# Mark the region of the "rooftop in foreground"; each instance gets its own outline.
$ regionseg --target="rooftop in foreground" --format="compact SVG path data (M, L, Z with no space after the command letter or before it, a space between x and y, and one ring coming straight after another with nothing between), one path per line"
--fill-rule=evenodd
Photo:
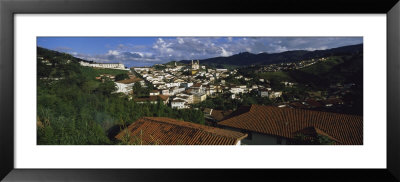
M203 125L173 119L164 117L144 117L139 119L122 131L115 137L119 140L123 140L129 138L129 141L134 144L151 145L237 145L243 138L247 137L247 134Z
M241 108L236 111L228 118L218 123L220 126L227 127L236 128L268 135L279 136L292 139L299 134L314 134L323 135L333 140L338 144L347 145L363 145L363 120L362 116L350 115L334 113L288 108L281 108L270 106L252 105L251 107Z

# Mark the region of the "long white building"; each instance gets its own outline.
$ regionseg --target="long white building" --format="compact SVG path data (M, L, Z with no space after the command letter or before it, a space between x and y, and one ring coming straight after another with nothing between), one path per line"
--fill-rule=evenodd
M85 66L99 68L117 69L124 70L130 70L125 68L124 64L118 63L90 63L81 61L80 64L81 66Z

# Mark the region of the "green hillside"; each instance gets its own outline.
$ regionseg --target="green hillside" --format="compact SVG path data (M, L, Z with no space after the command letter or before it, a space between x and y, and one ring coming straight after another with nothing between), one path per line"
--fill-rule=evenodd
M357 55L337 57L330 57L327 61L318 63L314 65L298 70L294 70L289 72L288 73L293 80L300 83L309 84L313 85L313 86L325 88L332 84L341 83L355 83L358 85L362 85L363 71L363 59L362 54L357 54Z
M363 60L362 55L358 54L357 55L347 56L339 56L329 57L327 61L321 62L315 64L301 69L288 71L266 72L260 73L256 76L269 80L275 80L276 82L287 81L292 81L297 82L303 84L309 84L312 86L320 89L329 87L330 84L343 83L355 83L358 85L362 85L362 81L363 75L362 76ZM255 70L249 69L248 72L251 72Z
M260 73L260 77L264 79L269 80L276 79L284 81L292 81L294 80L290 75L288 72L280 71L276 71L278 72L268 72Z
M83 67L79 65L78 60L70 55L56 52L41 48L38 48L38 53L37 66L38 70L37 81L37 144L42 145L83 145L94 144L98 145L107 144L118 144L113 138L120 130L143 116L167 117L204 124L204 117L202 111L192 110L174 110L162 104L136 104L135 102L129 101L127 97L121 94L111 94L115 89L115 83L109 80L102 82L94 78L104 73L111 74L117 74L121 72L108 69L96 69L88 67Z

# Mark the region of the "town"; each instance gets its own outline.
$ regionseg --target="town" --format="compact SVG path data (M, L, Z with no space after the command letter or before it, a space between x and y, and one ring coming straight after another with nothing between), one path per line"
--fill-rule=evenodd
M285 60L281 63L240 66L231 66L203 64L201 60L175 61L149 66L139 66L127 67L121 62L98 63L77 58L70 55L38 47L38 116L37 120L38 136L38 144L102 144L137 145L322 145L363 145L362 88L362 55L358 51L318 56L308 59Z
M115 76L111 75L100 75L95 79L103 79L106 77L114 81L117 87L116 93L123 93L136 103L156 103L160 100L165 104L174 109L184 109L191 108L200 109L195 106L205 100L218 97L227 94L229 99L241 101L244 94L253 94L260 99L265 98L275 101L273 105L280 107L286 107L306 109L313 109L317 108L324 109L339 108L344 105L343 96L350 91L351 87L355 87L355 83L338 83L330 86L329 91L311 91L307 92L307 97L302 99L295 97L286 101L281 98L284 93L285 88L293 88L297 86L297 83L284 80L280 82L284 87L280 89L272 89L269 80L261 78L255 81L258 84L237 84L229 82L226 78L231 78L247 82L254 81L254 78L242 76L237 69L230 70L226 69L215 69L205 66L201 66L199 60L192 61L190 65L177 65L177 61L166 65L156 65L152 67L134 67L126 69L123 64L103 64L103 67L97 65L92 67L108 69L115 69L129 70L126 79L115 81ZM259 72L271 72L284 71L299 69L327 60L327 58L321 58L295 63L275 64L264 66L257 71ZM134 92L135 84L143 88L150 88L148 95L139 95ZM81 66L91 66L92 64L81 62Z
M156 65L152 67L134 67L130 68L127 79L115 81L115 76L109 75L101 75L95 79L103 79L108 76L108 78L113 80L118 88L114 93L122 93L127 96L131 101L141 104L147 103L154 104L160 102L174 109L202 109L208 125L224 128L237 132L245 131L246 135L235 134L240 136L238 141L243 140L241 144L271 144L263 140L271 140L268 131L256 132L260 128L254 128L250 129L243 125L236 126L232 121L236 120L244 114L231 118L229 116L238 112L238 110L245 110L244 115L252 113L253 116L261 115L265 112L271 112L275 107L280 108L288 108L288 110L277 110L276 112L292 113L296 111L291 109L307 109L311 111L298 110L311 116L308 117L321 117L321 121L329 122L330 119L339 117L347 120L353 126L362 124L362 118L354 116L350 117L334 113L314 112L310 110L321 110L335 108L339 108L346 103L342 100L343 95L349 92L354 83L330 85L329 92L324 94L330 96L324 96L323 91L319 91L309 92L307 97L302 100L296 98L286 101L279 99L283 96L285 88L295 88L299 83L284 81L280 82L284 87L280 90L271 89L270 80L262 79L257 80L257 84L250 85L246 84L234 84L228 81L228 77L250 81L254 79L240 74L237 69L214 69L200 64L199 60L192 60L190 65L185 65L174 62L164 65ZM253 93L257 99L267 98L273 107L258 105L253 105L246 107L235 108L228 110L224 110L213 108L201 107L200 103L204 102L208 99L213 99L224 95L228 97L227 99L242 101L242 96L248 94ZM301 61L297 63L274 64L263 67L259 72L272 72L294 70L304 68L320 62L326 61L327 57L308 61ZM322 124L317 122L311 128L307 128L307 121L303 121L305 131L325 135L332 141L340 143L339 141L331 136L321 133L316 126ZM170 118L145 118L139 121L145 121L149 123L157 121L166 124L171 124ZM273 140L272 144L289 144L294 141L285 140L285 138L295 138L295 136L289 136L285 137L279 137ZM138 93L137 87L142 88L151 88L148 92L148 96ZM356 144L362 142L358 136L354 138L358 141L352 140L348 140L349 144ZM285 122L298 122L298 118L294 117ZM351 127L346 130L357 133L357 129ZM262 126L257 120L246 119L250 122L258 123ZM118 69L124 66L114 64L116 67L111 69ZM124 134L120 133L117 137L122 140ZM250 139L257 136L258 140ZM83 63L80 64L84 66L90 66ZM106 66L103 68L111 68L111 66ZM348 139L342 139L342 143ZM285 135L277 133L278 136ZM136 134L140 130L136 129ZM160 139L159 143L164 143ZM168 135L174 135L173 132ZM134 131L131 135L135 135Z

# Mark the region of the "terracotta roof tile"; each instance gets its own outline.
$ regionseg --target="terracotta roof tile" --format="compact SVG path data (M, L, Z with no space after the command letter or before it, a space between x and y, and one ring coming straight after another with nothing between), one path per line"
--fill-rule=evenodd
M238 115L237 112L233 113L236 116L232 116L218 123L218 125L236 128L271 135L280 136L291 139L295 137L298 132L306 128L314 127L317 133L333 138L340 142L337 144L352 145L363 145L363 120L362 116L349 115L343 114L323 112L289 108L281 108L269 106L252 105L250 108L243 108Z
M232 113L232 110L223 111L221 110L213 110L211 114L211 115L216 121L220 121Z
M201 87L203 85L200 83L196 83L193 85L191 86L196 88L197 87Z
M308 107L299 102L292 102L294 103L290 103L290 107L291 106L295 108L306 108Z
M167 95L160 95L162 94L158 95L159 98L160 96L161 100L165 101L168 100L169 96Z
M139 78L131 78L129 79L117 81L119 83L128 84L136 82L143 80Z
M323 105L317 101L310 99L306 101L307 104L312 107L322 107Z
M154 144L163 145L235 145L239 141L247 136L247 134L203 125L162 117L144 117L136 121L118 134L116 138L120 140L128 133L131 141L141 138L141 143L144 145L150 145Z

